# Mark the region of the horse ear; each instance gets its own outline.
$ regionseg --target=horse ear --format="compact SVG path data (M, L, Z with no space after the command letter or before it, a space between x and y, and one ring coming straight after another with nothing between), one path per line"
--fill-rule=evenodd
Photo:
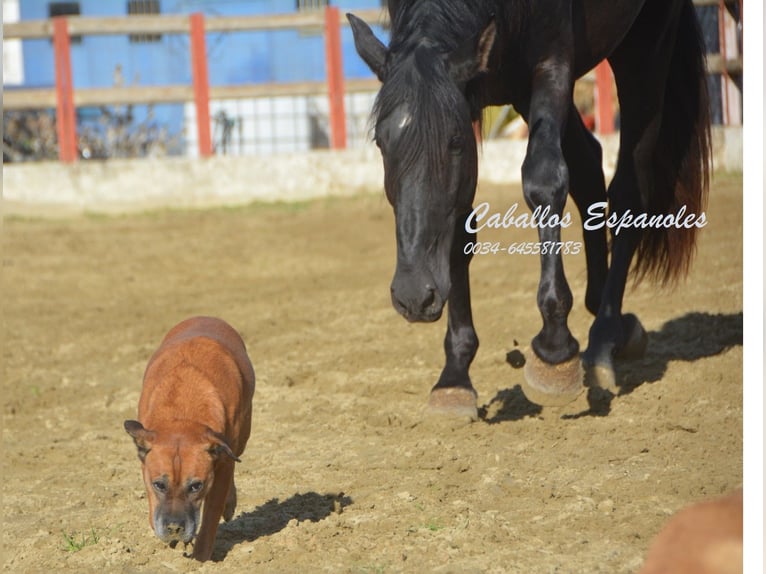
M385 65L388 51L385 45L376 37L367 23L350 13L346 15L351 26L355 45L357 52L367 65L374 72L381 82L384 81L385 73Z
M487 25L478 36L471 37L460 46L450 55L449 62L451 76L456 83L464 84L473 79L480 74L488 71L489 57L495 42L496 34L496 24L494 14Z

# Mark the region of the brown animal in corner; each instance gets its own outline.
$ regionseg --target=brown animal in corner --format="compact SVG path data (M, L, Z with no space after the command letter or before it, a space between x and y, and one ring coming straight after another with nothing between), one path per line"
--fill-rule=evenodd
M652 543L640 574L741 574L743 570L743 491L739 489L725 497L695 504L680 511L670 519Z
M146 369L138 410L138 420L125 420L124 428L134 439L142 465L142 472L149 502L149 522L154 532L162 541L174 546L179 542L190 543L199 527L192 556L201 562L210 559L221 515L228 521L233 517L237 500L233 469L244 449L250 434L252 401L255 385L255 374L240 335L224 321L209 317L195 317L182 322L170 330L150 360ZM200 514L204 502L201 525Z

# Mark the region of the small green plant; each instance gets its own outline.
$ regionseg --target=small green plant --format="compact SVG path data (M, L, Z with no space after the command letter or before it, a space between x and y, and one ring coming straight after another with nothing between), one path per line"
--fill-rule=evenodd
M430 518L427 522L419 524L408 528L408 532L413 533L424 529L433 532L437 532L444 529L446 527L438 522L437 518Z
M68 534L62 530L62 535L64 539L64 545L63 550L70 552L77 552L83 549L84 547L97 544L100 538L92 527L89 535L84 533L79 534L79 537L76 533Z
M432 532L436 532L443 529L444 527L437 522L436 519L431 519L423 526L427 529Z

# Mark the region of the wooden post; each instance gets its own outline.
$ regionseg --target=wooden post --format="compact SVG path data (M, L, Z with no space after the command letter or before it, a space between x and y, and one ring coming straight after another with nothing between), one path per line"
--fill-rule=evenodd
M337 6L327 6L325 10L325 36L326 66L329 102L330 140L332 149L346 149L346 134L344 92L344 84L340 27L340 12Z
M62 162L71 163L77 161L76 125L70 51L70 40L67 21L67 17L54 17L53 22L53 36L56 88L57 113L56 118L59 154L59 158Z
M612 73L608 61L604 60L597 65L595 70L596 80L595 98L596 110L596 124L598 133L604 135L614 133L615 129L614 122L614 104L612 94Z
M476 121L472 123L472 125L475 139L477 143L477 144L481 144L483 137L481 127L481 122L477 121Z
M202 13L193 13L190 17L190 36L193 84L197 123L199 156L208 157L212 155L212 148L210 128L208 68L207 64L206 51L204 17Z
M721 83L722 109L723 125L731 125L729 109L729 95L730 77L728 72L727 63L728 58L725 21L727 12L724 4L724 0L719 0L718 13L719 43L719 51L722 63L721 70Z

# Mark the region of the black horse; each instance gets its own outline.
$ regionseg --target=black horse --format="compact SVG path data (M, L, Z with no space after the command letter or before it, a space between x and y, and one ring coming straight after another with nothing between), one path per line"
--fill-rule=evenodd
M583 356L566 323L573 299L564 274L561 251L543 249L537 302L542 318L542 329L532 340L526 363L524 391L531 400L543 404L564 404L583 391L583 364L588 384L615 389L614 357L642 355L646 346L646 333L635 315L622 313L622 298L635 254L635 275L670 283L688 271L707 193L710 138L703 46L692 0L390 0L391 40L387 48L361 19L349 14L357 51L382 83L373 111L375 140L383 156L386 194L395 211L397 262L391 289L393 307L410 321L436 321L448 301L448 326L445 340L446 364L428 400L433 409L476 416L476 394L467 371L479 347L471 312L466 244L476 239L465 219L471 214L477 181L477 144L473 129L485 106L512 103L529 125L529 141L522 169L523 194L530 209L548 208L550 214L561 216L569 192L585 221L590 206L608 205L610 217L641 216L641 221L607 237L607 225L583 229L587 269L586 307L595 317ZM620 107L620 148L616 172L607 190L603 176L601 146L584 125L573 103L573 82L606 57L615 75ZM560 241L560 226L538 228L541 246ZM676 226L678 211L700 216Z

